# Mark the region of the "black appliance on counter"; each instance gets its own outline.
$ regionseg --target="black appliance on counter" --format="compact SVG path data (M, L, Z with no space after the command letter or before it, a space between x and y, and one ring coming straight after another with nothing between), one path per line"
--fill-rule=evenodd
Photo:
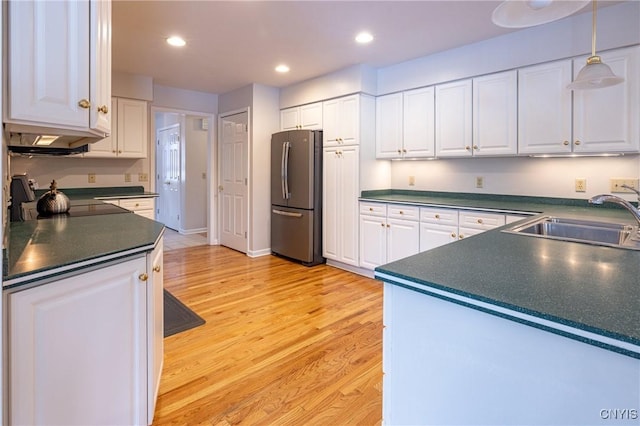
M31 202L35 200L35 193L29 182L28 176L26 175L14 175L11 180L10 189L11 202L10 209L10 221L25 221L25 213L23 207L23 203Z

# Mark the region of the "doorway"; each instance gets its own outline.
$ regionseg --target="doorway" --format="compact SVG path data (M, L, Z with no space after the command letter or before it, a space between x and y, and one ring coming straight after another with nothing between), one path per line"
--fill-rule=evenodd
M209 125L213 118L209 115L183 111L153 110L155 137L155 188L159 196L156 202L156 220L183 235L194 234L205 234L211 244L212 237L210 215L212 197L209 196L211 184L209 178L212 161L210 157L212 141Z
M248 112L244 111L220 117L221 136L220 141L220 164L219 168L220 174L219 196L220 202L220 244L244 253L248 251L247 235L248 221Z

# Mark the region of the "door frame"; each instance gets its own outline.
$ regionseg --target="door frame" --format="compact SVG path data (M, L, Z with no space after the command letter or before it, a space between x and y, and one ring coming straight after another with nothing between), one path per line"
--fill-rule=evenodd
M222 167L221 163L222 157L221 148L222 150L222 122L224 118L243 113L247 113L247 162L245 165L247 172L247 194L245 218L246 218L245 229L247 233L246 241L247 245L245 254L249 255L251 248L252 229L249 225L251 219L250 214L252 206L252 171L250 166L252 154L252 136L251 115L250 106L244 108L228 111L218 114L217 129L217 139L219 142L217 145L217 167L215 191L215 197L217 204L217 218L216 235L220 236L222 223L221 216L222 203L220 201L218 195L218 186L222 179L221 173ZM220 237L217 243L220 244Z
M218 131L216 127L218 123L216 119L215 113L187 110L165 107L151 106L150 111L150 125L151 131L148 133L153 135L151 141L151 148L149 151L149 163L150 177L150 191L157 192L156 184L157 180L156 159L156 126L155 113L173 113L193 116L206 117L213 128L209 128L208 135L207 150L208 154L207 163L207 200L206 204L207 208L207 240L209 245L214 245L218 244L217 221L217 207L215 204L218 197L211 196L213 190L217 191L217 186L218 172L214 168L217 163L217 151L216 147Z

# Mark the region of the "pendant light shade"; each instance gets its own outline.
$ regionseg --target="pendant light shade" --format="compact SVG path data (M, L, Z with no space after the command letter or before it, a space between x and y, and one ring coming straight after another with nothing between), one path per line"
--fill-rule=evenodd
M592 31L592 48L591 55L587 60L586 65L581 69L573 82L567 86L568 89L575 90L585 90L602 88L615 85L624 81L624 78L616 76L608 65L604 64L599 56L596 55L596 12L597 8L595 0L593 2Z
M498 26L509 28L523 28L547 23L564 18L576 12L584 7L588 4L589 0L505 0L493 11L492 20Z

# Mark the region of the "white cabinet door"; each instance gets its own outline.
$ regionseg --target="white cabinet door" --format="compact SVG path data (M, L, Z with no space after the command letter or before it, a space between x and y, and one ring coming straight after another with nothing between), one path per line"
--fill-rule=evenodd
M469 79L436 86L435 127L436 155L440 157L468 157L472 155L472 80Z
M147 120L147 104L145 101L121 98L118 98L117 119L117 137L118 151L117 156L125 158L146 158L148 141L147 130L148 125Z
M391 262L416 254L420 251L419 228L419 222L413 221L389 218L391 219L387 219L388 224L387 245L387 262Z
M110 114L114 119L110 122L113 130L110 135L99 141L93 143L88 146L89 151L83 154L84 157L109 158L117 157L117 152L118 148L117 143L117 107L118 103L116 98L112 98L110 104L111 107Z
M617 85L595 90L574 90L574 109L573 113L574 127L574 152L592 153L597 152L640 152L640 93L640 47L636 46L629 48L601 53L600 55L604 63L611 67L615 74L625 79L623 83ZM586 58L579 58L574 60L574 74L576 75L586 62Z
M356 266L358 265L359 251L359 214L358 207L359 185L359 149L355 146L346 147L326 148L323 155L323 186L323 254L325 258Z
M160 382L163 364L164 347L163 343L164 339L164 313L163 309L164 303L163 270L163 241L161 238L154 250L147 257L147 271L149 278L147 284L147 345L149 349L148 353L147 376L147 423L151 424L153 420Z
M426 251L449 243L457 241L458 237L457 233L459 227L450 225L441 225L430 223L420 223L420 252Z
M340 181L341 191L341 207L339 212L342 223L340 236L341 248L341 255L340 260L344 263L357 266L359 262L359 225L358 221L359 215L358 203L359 191L359 148L356 146L340 147L340 159L341 177Z
M145 256L8 295L9 333L9 424L65 424L147 424L147 405L146 287L139 277L147 270Z
M280 116L281 130L283 131L287 130L306 129L314 130L323 128L323 106L321 102L301 106L284 109L280 111Z
M311 130L322 129L323 125L322 118L322 102L305 105L300 107L300 125L302 129L309 129Z
M571 120L572 110L572 98L571 91L566 88L571 82L572 65L570 60L563 60L524 68L518 70L518 150L519 154L566 153L571 152L572 128Z
M359 145L360 115L360 99L359 95L353 95L345 97L334 99L323 102L322 108L323 114L323 146L354 145Z
M90 60L90 89L91 97L90 128L98 130L105 134L111 133L112 129L113 110L110 110L111 100L111 70L112 66L111 55L111 39L112 35L111 22L111 1L93 1L90 3L91 23L90 31L91 45L95 50Z
M9 121L16 121L29 124L82 130L88 129L90 109L79 106L80 100L91 101L89 75L90 49L89 2L84 1L64 2L40 1L16 1L8 3L8 82L9 92L7 113Z
M492 156L517 155L517 72L515 70L473 78L473 156Z
M387 237L386 218L373 216L361 215L360 218L360 266L365 268L372 269L382 264L386 263L387 249Z
M435 153L435 91L433 87L428 87L409 91L403 92L403 154L405 158L412 158L433 157Z
M376 97L376 158L402 158L403 154L403 93L396 93L393 94Z
M289 130L294 130L299 128L300 118L300 109L297 107L290 108L281 110L280 115L281 129L282 131Z

